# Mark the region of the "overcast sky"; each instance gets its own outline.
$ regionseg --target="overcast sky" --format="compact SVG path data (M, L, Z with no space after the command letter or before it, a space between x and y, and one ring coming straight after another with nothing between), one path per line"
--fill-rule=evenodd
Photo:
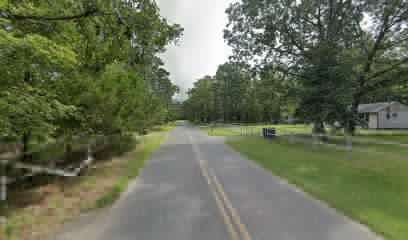
M227 22L226 9L233 0L158 0L162 15L168 19L171 23L176 23L181 24L184 29L184 35L178 46L171 46L163 57L167 68L171 73L171 78L184 92L193 86L193 82L206 75L211 75L215 74L218 65L224 63L227 59L231 52L230 48L226 45L223 39L223 30Z

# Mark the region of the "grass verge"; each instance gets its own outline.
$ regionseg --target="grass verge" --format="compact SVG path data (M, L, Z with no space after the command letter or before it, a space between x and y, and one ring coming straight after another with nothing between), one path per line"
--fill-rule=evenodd
M110 191L96 201L95 208L102 208L110 205L117 200L120 196L127 188L130 181L138 176L140 171L143 167L148 159L150 158L152 153L157 149L158 149L165 139L163 132L158 132L146 136L142 139L141 146L136 149L134 160L128 161L127 168L122 176L121 175L118 181L111 191ZM167 126L163 129L166 131L170 130L172 128Z
M154 132L139 139L139 143L129 152L123 155L102 161L95 162L93 166L82 176L71 179L56 178L48 179L45 184L41 183L36 187L32 187L28 190L21 191L17 190L10 193L9 198L9 204L6 210L7 223L0 228L0 239L13 240L41 240L46 239L51 234L58 232L65 222L73 220L82 213L90 210L109 206L114 202L127 187L130 181L134 178L138 176L140 170L151 155L163 142L166 138L167 132L174 127L169 125L158 129Z
M358 136L362 139L371 139L373 140L393 142L404 144L408 144L408 130L392 131L383 130L375 131L364 130L360 131Z
M277 175L283 177L316 197L325 201L349 216L367 225L387 239L392 240L404 240L408 238L408 159L393 155L380 155L373 153L354 153L350 160L346 152L330 148L322 147L318 149L314 149L302 144L290 144L285 141L279 141L271 142L258 137L242 137L240 138L230 138L227 142L235 149Z

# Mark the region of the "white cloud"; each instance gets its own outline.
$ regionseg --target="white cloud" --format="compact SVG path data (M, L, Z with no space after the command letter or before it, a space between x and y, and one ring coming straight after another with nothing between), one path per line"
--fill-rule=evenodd
M223 30L227 22L226 9L233 0L158 0L158 4L161 9L161 13L165 17L172 23L180 23L185 30L184 35L178 46L171 46L163 56L167 68L171 73L172 81L178 85L183 91L182 98L185 97L185 91L193 86L193 82L206 75L212 75L216 72L218 65L226 62L231 51L224 41L223 36Z

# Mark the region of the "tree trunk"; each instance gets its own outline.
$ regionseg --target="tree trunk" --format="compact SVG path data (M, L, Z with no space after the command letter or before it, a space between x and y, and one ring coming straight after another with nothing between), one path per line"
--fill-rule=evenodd
M22 158L23 162L24 160L28 160L29 158L29 153L28 155L29 147L29 140L30 142L31 133L29 132L24 132L22 138L22 150L23 156L22 155L23 160Z
M315 121L313 124L313 133L316 134L325 134L326 132L323 121Z
M72 157L73 148L71 143L66 143L65 148L65 158L67 159L64 159L68 162L72 160L72 159L71 155Z
M357 121L358 117L358 107L360 103L360 97L355 97L350 110L351 111L350 114L349 118L347 121L345 128L346 133L351 135L353 136L355 135L356 127L358 123Z

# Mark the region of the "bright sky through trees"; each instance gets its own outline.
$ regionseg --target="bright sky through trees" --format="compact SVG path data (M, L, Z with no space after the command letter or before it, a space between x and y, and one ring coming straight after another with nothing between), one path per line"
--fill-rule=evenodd
M227 16L224 11L233 0L158 0L158 3L161 9L161 14L169 19L173 23L181 24L185 30L184 35L178 46L170 48L164 55L167 69L171 72L171 78L181 89L181 98L185 98L185 91L192 86L193 82L205 75L211 74L215 74L218 66L226 61L231 51L224 41L223 36L223 30L227 22Z

